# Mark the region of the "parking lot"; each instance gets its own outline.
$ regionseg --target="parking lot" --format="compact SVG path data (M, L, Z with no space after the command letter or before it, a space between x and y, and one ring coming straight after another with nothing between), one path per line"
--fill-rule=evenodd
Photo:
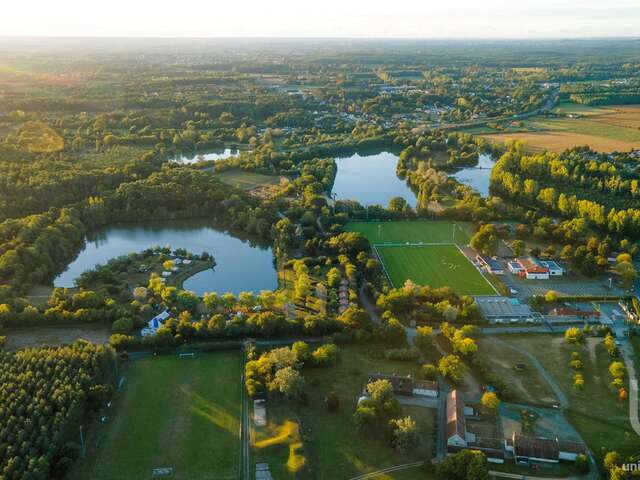
M524 299L536 295L544 295L547 291L552 290L557 292L562 296L620 296L626 293L614 284L610 289L608 283L608 278L592 279L580 276L564 276L559 278L555 277L548 280L528 280L520 278L506 271L504 275L499 276L500 280L510 289L517 291L513 295L519 298Z

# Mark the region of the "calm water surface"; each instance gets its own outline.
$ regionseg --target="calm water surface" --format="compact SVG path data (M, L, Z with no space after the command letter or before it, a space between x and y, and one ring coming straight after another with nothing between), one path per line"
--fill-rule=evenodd
M203 161L212 161L222 160L239 154L239 150L227 148L206 152L191 152L180 154L172 159L173 162L184 164L191 164Z
M213 255L217 264L215 268L203 271L191 277L184 282L184 288L192 291L199 295L214 291L221 293L230 292L236 294L242 291L249 291L257 293L261 290L274 290L277 286L277 276L273 261L273 255L270 247L236 237L204 220L149 222L133 224L125 224L107 228L88 240L84 249L65 271L54 280L55 287L74 287L74 281L80 274L112 259L133 252L138 252L154 246L170 245L172 249L183 248L192 253L200 253L206 251Z
M377 205L387 206L390 199L394 197L402 197L414 208L416 204L416 196L404 180L400 179L396 174L398 155L388 152L383 152L374 154L357 153L349 157L336 158L337 172L332 192L341 200L355 200L364 206Z
M490 154L480 154L477 166L461 169L451 175L461 183L469 185L477 191L483 197L488 197L491 171L496 162L496 161Z

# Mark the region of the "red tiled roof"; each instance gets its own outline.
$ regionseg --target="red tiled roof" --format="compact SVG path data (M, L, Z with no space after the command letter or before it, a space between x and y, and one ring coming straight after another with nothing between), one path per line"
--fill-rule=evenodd
M446 406L447 412L447 439L457 434L463 439L465 439L466 435L464 408L464 402L458 390L452 390L447 396Z

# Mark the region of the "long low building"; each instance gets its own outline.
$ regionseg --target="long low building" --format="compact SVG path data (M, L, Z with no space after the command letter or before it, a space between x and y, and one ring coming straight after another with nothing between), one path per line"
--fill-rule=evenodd
M390 382L393 388L394 393L399 395L414 396L438 397L439 391L439 387L438 382L434 381L422 380L416 379L410 375L402 375L390 374L377 373L373 374L370 374L367 383L379 380L386 380Z
M477 296L475 300L484 318L492 324L526 322L531 323L536 321L532 311L528 305L520 303L518 299L500 296Z

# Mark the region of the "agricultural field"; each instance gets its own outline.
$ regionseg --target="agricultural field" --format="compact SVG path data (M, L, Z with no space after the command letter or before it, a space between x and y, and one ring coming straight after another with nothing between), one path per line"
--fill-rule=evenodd
M124 373L125 382L114 403L113 411L108 411L106 423L91 428L87 436L87 457L78 462L68 477L73 480L88 479L126 480L133 478L151 478L154 468L173 468L173 479L203 480L213 478L235 478L239 471L240 451L241 379L242 361L240 352L215 352L181 359L176 356L150 357L132 362Z
M520 131L511 131L507 133L494 133L480 132L484 137L494 141L501 142L508 140L518 139L526 143L535 151L547 150L559 152L577 145L588 145L596 150L605 152L620 151L626 151L636 148L640 148L640 105L595 107L563 103L558 107L557 112L568 117L550 118L536 117L526 121Z
M430 245L428 246L377 246L376 250L394 287L400 287L409 279L420 285L429 285L435 288L449 286L457 293L463 295L495 295L496 291L477 269L460 251L455 245Z
M530 353L541 365L566 397L567 404L564 408L565 416L582 437L597 458L602 458L604 451L616 450L623 456L638 453L638 438L631 428L628 416L628 402L620 403L616 391L610 387L611 378L608 372L610 358L599 338L588 338L585 346L569 346L562 336L536 335L510 335L500 337L502 341L518 351ZM580 372L585 378L584 390L579 390L573 387L573 371L568 364L573 350L580 353L584 367ZM499 354L506 352L505 362L512 356L504 347ZM509 381L514 375L505 376L505 381ZM534 387L526 387L529 391Z
M273 176L239 170L227 170L214 175L222 182L240 189L249 191L254 189L277 184L280 182L280 178Z
M17 132L18 140L23 147L32 152L43 153L50 153L58 151L64 148L64 139L50 127L43 123L39 122L27 122L20 127Z
M351 222L346 225L346 230L359 232L373 244L420 243L455 243L459 245L467 245L473 232L473 225L468 222L435 221L401 221L379 222Z
M299 478L336 479L349 478L363 473L432 457L434 449L435 429L434 410L417 407L402 407L402 415L410 415L418 425L422 442L416 450L408 454L401 454L393 449L382 436L358 434L351 421L357 399L365 386L368 375L373 372L383 372L418 375L418 367L415 363L385 360L381 346L351 346L341 349L339 362L333 367L307 370L303 371L307 386L308 404L304 405L284 402L267 401L267 426L254 429L252 463L268 463L272 474L276 479ZM377 477L383 479L406 479L429 478L419 469ZM335 391L340 400L340 409L334 413L327 412L323 404L323 398L331 391Z

